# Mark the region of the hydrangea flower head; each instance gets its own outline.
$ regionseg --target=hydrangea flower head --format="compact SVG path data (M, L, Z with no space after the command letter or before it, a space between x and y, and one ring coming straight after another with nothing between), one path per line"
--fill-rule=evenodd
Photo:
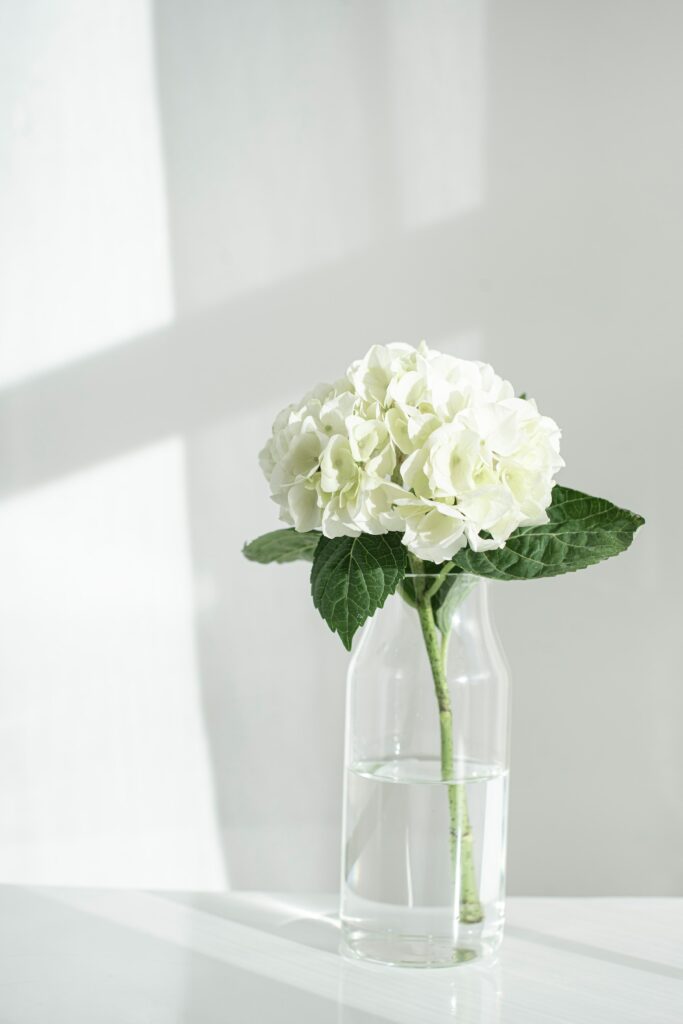
M540 414L534 401L515 396L512 385L498 376L490 365L441 353L422 343L416 348L403 344L373 346L363 358L351 364L345 378L333 385L321 385L279 414L259 459L282 520L301 532L320 529L327 538L401 531L404 544L419 558L442 564L467 544L477 552L502 547L517 527L546 523L555 474L564 464L560 456L560 431L555 421Z

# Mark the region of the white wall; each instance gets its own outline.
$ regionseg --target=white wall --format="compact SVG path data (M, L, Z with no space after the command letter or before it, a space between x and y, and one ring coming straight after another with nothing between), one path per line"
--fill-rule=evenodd
M682 890L680 551L675 542L679 502L677 404L681 383L682 66L679 59L683 6L664 0L406 2L245 0L114 4L101 0L14 0L1 14L0 118L12 128L0 141L2 337L0 348L0 610L0 880L192 887L332 888L337 882L345 653L311 608L304 566L257 568L239 555L243 540L277 524L255 461L275 412L317 380L335 376L372 342L423 338L456 353L488 359L564 426L565 481L642 512L649 522L628 556L566 579L497 587L498 621L515 677L510 890L530 894L680 894Z

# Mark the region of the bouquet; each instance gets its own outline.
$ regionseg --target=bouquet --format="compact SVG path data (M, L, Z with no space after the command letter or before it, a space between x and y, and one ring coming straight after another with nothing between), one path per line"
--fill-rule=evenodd
M252 561L286 563L300 558L312 562L311 589L314 605L348 650L358 629L397 590L418 615L438 703L443 780L453 777L452 712L445 673L445 658L453 609L465 596L473 576L505 581L532 580L580 570L626 550L644 519L607 501L555 483L555 477L564 464L560 454L560 428L524 394L519 394L488 365L435 351L422 342L417 348L404 344L375 345L333 385L321 384L279 414L259 459L285 527L246 544L244 554ZM463 921L481 919L472 867L465 856L460 861ZM467 816L456 785L450 788L452 839Z

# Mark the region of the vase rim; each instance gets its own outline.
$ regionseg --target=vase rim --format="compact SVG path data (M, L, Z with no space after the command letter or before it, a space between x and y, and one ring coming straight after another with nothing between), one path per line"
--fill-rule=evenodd
M439 570L434 572L426 573L420 573L408 572L401 578L406 579L436 579L440 574ZM447 575L463 577L476 580L484 580L484 577L481 577L475 574L462 572L452 572Z

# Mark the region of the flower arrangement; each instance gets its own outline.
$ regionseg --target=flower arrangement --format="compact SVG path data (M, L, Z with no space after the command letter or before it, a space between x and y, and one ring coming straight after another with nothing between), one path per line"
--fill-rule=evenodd
M504 581L538 579L582 569L626 550L643 518L610 502L555 484L555 476L564 464L560 454L560 431L555 421L539 412L534 401L519 394L488 365L437 352L422 342L417 348L404 344L374 345L336 384L319 386L279 414L259 460L286 528L269 533L244 546L245 557L260 563L311 560L311 591L316 609L349 650L356 632L396 590L417 611L434 682L440 724L442 778L452 779L452 714L444 668L452 612L477 576ZM460 919L475 922L481 918L472 863L463 855L459 862L463 900ZM450 787L452 838L467 814L457 785Z
M287 562L300 558L313 560L312 593L317 609L349 650L356 629L395 591L408 567L422 561L441 566L443 581L461 572L503 580L535 579L584 568L627 549L643 518L607 502L555 484L554 476L564 463L560 455L560 430L553 420L539 413L534 401L520 395L488 365L437 352L422 342L418 348L403 344L373 346L334 386L320 385L280 413L259 459L283 521L292 528L268 533L244 547L245 556L257 562Z

